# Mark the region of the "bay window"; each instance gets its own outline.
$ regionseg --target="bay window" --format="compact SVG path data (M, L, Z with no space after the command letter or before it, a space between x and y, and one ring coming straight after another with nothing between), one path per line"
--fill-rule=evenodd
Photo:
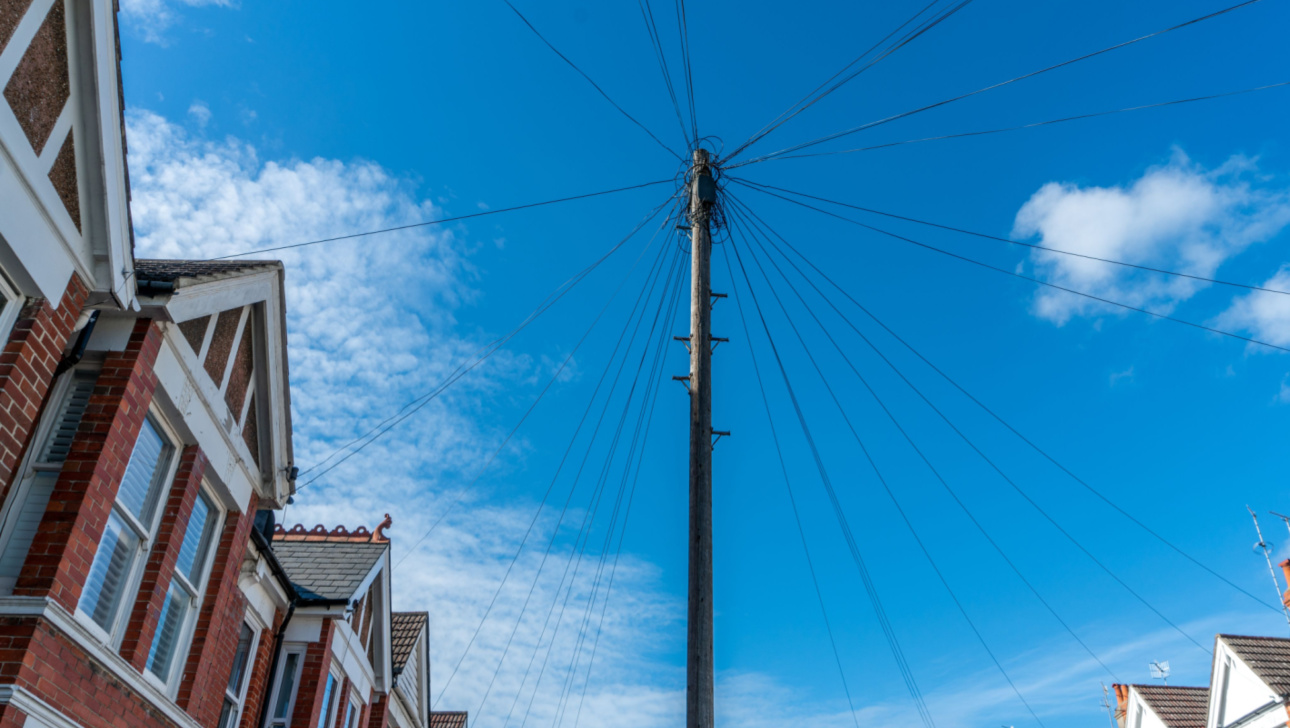
M147 664L148 670L164 683L169 684L172 680L175 664L183 662L184 651L179 648L187 640L201 603L202 586L208 569L221 514L211 498L204 492L199 492L195 500L162 609L160 619L151 647Z
M159 502L171 475L176 442L150 415L144 421L120 484L78 605L78 610L105 632L110 641L117 639L126 609L121 609L133 595L139 569L154 538L158 523Z

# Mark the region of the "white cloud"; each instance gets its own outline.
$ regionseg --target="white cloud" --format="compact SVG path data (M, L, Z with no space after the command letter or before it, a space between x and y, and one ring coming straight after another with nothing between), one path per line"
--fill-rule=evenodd
M1248 331L1253 338L1283 347L1290 346L1290 296L1262 291L1255 291L1233 300L1231 307L1218 318L1219 325ZM1261 287L1274 290L1290 291L1290 265L1282 267L1273 277L1262 283ZM1251 350L1270 351L1264 347L1250 346Z
M194 100L190 106L187 113L199 126L204 128L209 122L212 116L212 112L206 102L198 100Z
M285 262L296 460L306 467L428 390L488 336L461 333L456 313L476 297L466 241L446 228L417 229L254 257L279 257ZM207 141L150 112L128 115L133 208L139 257L205 258L443 217L443 211L419 197L410 183L367 161L316 160L262 161L254 147L237 140ZM394 431L299 493L286 521L373 527L385 512L394 514L393 545L396 562L442 512L502 439L481 414L489 395L501 391L529 397L555 372L559 351L518 354L503 351ZM462 655L537 505L521 497L499 505L472 495L395 574L395 607L431 611L436 694ZM662 593L657 568L625 553L618 566L581 720L588 725L606 725L627 714L640 726L675 724L684 676L653 657L678 630L682 608ZM555 522L548 509L440 708L476 710L497 667ZM548 613L571 558L571 534L583 517L579 502L591 489L583 482L484 710L499 719L514 699ZM594 539L578 576L532 716L548 723L552 720L598 560L599 541ZM527 446L521 441L504 454L492 471L512 474ZM524 711L538 671L535 665L517 710ZM568 711L577 711L583 678L577 678ZM601 598L590 623L592 634L600 621Z
M1256 162L1237 155L1215 170L1205 170L1177 149L1168 163L1150 169L1127 187L1081 187L1075 184L1052 182L1039 189L1017 213L1014 234L1024 237L1039 236L1039 242L1047 247L1212 278L1222 263L1252 245L1268 240L1290 224L1290 196L1285 189L1269 189L1255 184ZM1029 258L1038 275L1048 281L1100 297L1160 312L1168 312L1206 286L1195 280L1140 271L1036 249ZM1045 288L1037 293L1033 313L1060 325L1077 316L1124 312L1120 309L1060 291Z
M213 6L226 7L235 7L235 0L120 0L120 12L123 20L141 35L146 42L166 44L165 32L180 19L175 6L180 5L191 7Z

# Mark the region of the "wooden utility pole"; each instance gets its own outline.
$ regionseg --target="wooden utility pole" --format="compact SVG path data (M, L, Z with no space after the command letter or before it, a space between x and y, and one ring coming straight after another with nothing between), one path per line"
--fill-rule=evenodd
M710 216L716 197L716 186L710 170L708 151L699 148L694 151L690 180L689 214L691 230L692 263L690 359L690 465L689 470L690 504L689 579L687 649L687 728L714 728L714 711L712 501L711 353L712 347L710 324L711 307L710 260L711 251Z

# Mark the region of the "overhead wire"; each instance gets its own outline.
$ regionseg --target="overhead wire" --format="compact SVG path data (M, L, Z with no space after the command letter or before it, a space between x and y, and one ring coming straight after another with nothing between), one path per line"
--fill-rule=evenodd
M1077 539L1010 477L929 399L884 355L843 315L844 320L923 401L997 474L1032 507L1060 533L1097 566L1173 630L1207 654L1213 653L1174 622L1114 572ZM841 354L896 427L946 490L986 539L1050 613L1097 663L1114 679L1119 680L1110 669L1074 631L1020 571L966 505L954 491L909 436L880 398L846 356ZM832 395L832 390L826 382L826 386ZM826 336L833 341L826 329ZM781 251L781 256L788 258Z
M725 157L726 160L733 159L740 153L808 109L858 76L932 29L970 4L974 0L960 0L957 5L952 6L940 15L929 19L908 33L900 40L868 63L848 75L795 110L764 128ZM936 2L933 2L883 39L882 43L922 14ZM855 59L825 83L826 85L871 52L872 48Z
M505 448L509 442L531 414L554 382L557 377L552 377L527 410L515 427L511 430L469 483L461 488L453 501L445 511L436 519L422 536L415 542L395 565L395 569L422 544L461 502L465 496L479 481L497 457ZM662 208L661 206L653 211L628 237L624 239L624 243ZM425 404L421 403L403 418L405 418Z
M1120 679L1066 621L1023 573L935 466L840 345L758 238L757 222L745 223L754 233L750 237L814 322L903 438L924 464L932 475L1005 563L1049 613L1076 642L1116 683ZM864 446L854 425L833 388L804 340L794 327L803 348L850 431L863 450ZM966 441L966 437L887 359L883 358L903 380ZM749 255L767 279L769 288L787 319L791 321L791 317L762 267L755 250L749 248ZM984 457L983 453L969 440L969 445ZM775 243L766 239L773 249ZM893 492L891 498L896 500Z
M1109 305L1144 314L1197 329L1277 350L1290 353L1290 348L1190 321L1136 306L1123 303L986 263L880 228L765 190L757 190L765 194L774 196L792 203L821 213L903 242L999 273Z
M865 152L912 144L982 136L1022 130L1125 113L1207 101L1236 96L1288 86L1290 81L1287 81L1232 91L1102 111L1087 113L1007 127L902 140L849 149L781 155L765 161L809 158Z
M664 179L620 188L503 208L483 211L368 231L285 245L259 249L209 258L211 261L223 260L261 253L273 252L393 232L460 221L470 219L596 197L644 188L675 181L673 179Z
M754 374L767 418L767 422L785 485L798 534L808 566L808 570L822 615L839 675L855 725L859 728L855 705L847 679L827 608L802 523L800 514L783 451L770 407L765 385L747 324L741 314L741 319ZM934 728L934 722L923 701L916 701L916 707L924 724L930 728Z
M1040 244L1026 242L901 215L825 198L732 176L732 181L759 191L772 190L796 196L881 216L1021 247L1155 273L1248 290L1285 295L1290 295L1288 291L1212 278L1060 249Z
M690 132L685 123L662 45L661 39L649 0L638 0L638 4L641 10L651 42L656 54L668 93L675 111L687 148L693 147L694 143L690 138Z
M782 376L822 482L852 560L856 567L887 644L912 700L919 709L920 715L927 715L923 695L902 648L859 547L833 486L800 407L796 395L773 340L770 330L752 289L750 280L744 270L744 277L757 314L760 319L776 363ZM732 236L728 246L722 246L725 260L731 279L737 309L743 321L744 312L738 286L727 249L739 255ZM926 718L925 723L931 728L930 718ZM745 331L748 324L744 320Z
M748 138L722 159L732 158L764 136L782 119L810 99L844 73L925 13L943 0L933 0L929 3L835 73L781 113Z
M914 539L953 602L985 651L1019 700L1041 728L1045 725L1024 696L987 642L923 542L913 527L904 511L892 495L892 500ZM764 329L799 420L823 482L829 482L822 458L807 425L805 417L791 384L790 378L780 356L759 303L737 245L732 242L730 248L735 256ZM862 446L862 450L875 475L884 489L891 496L890 487L866 447ZM840 506L837 502L831 484L826 487L836 510L840 512ZM790 320L789 325L797 331Z
M1228 586L1278 614L1282 610L1259 598L1191 555L1150 527L1072 471L961 385L860 302L785 238L767 226L779 241L826 282L884 331L970 401L1047 461L1119 514L1170 549ZM789 257L783 256L797 272L838 315L885 361L885 356L831 301Z
M581 547L575 542L576 560L572 559L566 565L565 573L568 574L570 562L573 567L573 574L569 581L569 585L562 603L559 597L559 592L563 587L563 577L544 624L543 634L545 632L545 624L549 624L553 615L556 616L554 630L533 688L521 725L526 725L532 710L533 704L541 687L541 683L551 656L554 651L560 628L563 624L563 618L571 598L587 547L590 542L590 529L603 501L603 496L607 482L607 477L612 459L617 450L621 435L623 418L620 418L620 425L606 455L606 463L597 482L595 498L592 506L584 516L584 526L580 532L581 538ZM638 381L642 367L638 366L633 385ZM535 646L535 653L541 647L541 634ZM560 702L562 702L566 689L562 684ZM528 669L521 683L521 691L529 673ZM559 603L559 613L555 615L555 606ZM678 251L677 260L683 258ZM646 336L647 342L651 336ZM530 659L530 668L533 663Z
M854 127L735 164L725 166L728 170L789 154L894 121L937 108L1070 65L1221 16L1257 3L1263 0L1245 0L1239 3L1157 31L1030 72L969 92Z
M360 452L426 406L451 386L485 361L572 290L580 282L625 244L678 195L675 193L645 216L634 228L608 251L555 289L518 325L505 335L483 346L471 357L464 360L432 390L410 401L394 413L370 428L358 437L337 448L320 463L301 472L307 473L329 462L343 451L345 455L339 460L328 465L324 470L296 488L296 493L315 482ZM447 514L431 526L431 533Z
M546 493L526 532L494 597L499 594L540 516L544 505L556 483L593 408L602 387L616 359L630 325L623 327L589 399L586 407L557 466ZM546 547L514 626L509 635L493 675L476 711L476 716L481 715L532 598L534 592L554 545L577 488L578 479L575 477L552 531ZM641 311L641 301L648 298L663 271L663 262L669 247L665 244L660 246L650 273L646 278L628 317L628 324L634 318L637 311ZM594 445L601 421L597 421L588 443L589 449ZM608 398L611 398L618 381L616 376ZM664 219L663 228L672 219L670 215Z
M502 0L548 48L586 80L607 101L625 117L642 130L662 148L677 158L682 159L674 150L663 142L648 128L629 113L615 101L585 72L557 48L508 0Z
M671 301L664 307L664 300L660 298L660 307L656 313L636 370L636 377L620 417L615 439L621 434L628 420L631 408L631 401L650 351L649 343L658 331L655 360L646 382L645 394L624 462L623 476L618 487L604 543L601 549L586 606L570 661L570 665L562 691L557 714L552 726L562 722L577 674L577 665L580 659L593 612L597 593L601 584L618 514L621 510L632 462L640 441L642 419L650 394L651 388L657 386L658 378L653 370L658 364L659 354L667 345L667 326L671 320L680 289L681 276L679 274L672 290ZM606 484L612 471L612 453L605 463L599 479Z
M675 321L684 279L678 276L671 303L664 317L664 327L660 329L660 336L647 382L647 387L637 419L636 427L623 475L624 486L630 474L631 480L621 526L618 533L618 541L601 605L601 611L587 665L587 670L575 715L574 728L578 726L590 681L621 553L639 481L640 470L644 460L644 454L662 381L662 370L668 339L666 326ZM606 534L601 567L611 545L613 534L611 530ZM632 472L632 451L636 453L634 474ZM588 604L594 607L594 587ZM639 448L635 442L639 435Z
M684 75L686 82L692 134L693 141L697 146L699 138L692 69L688 28L688 20L684 0L675 0L679 35L683 59Z
M558 477L558 473L548 486L538 507L521 541L509 563L498 586L493 595L478 625L467 644L461 656L441 689L440 698L447 691L479 635L509 578L520 555L540 517L543 510L555 486ZM559 378L573 357L592 332L630 277L631 270L613 293L576 344L553 375L503 443L503 447L528 418L541 400ZM413 553L421 541L413 545L395 565L396 568ZM562 470L564 461L559 464ZM492 455L495 457L500 448ZM651 277L647 277L646 282L650 281ZM660 271L662 266L657 266ZM493 462L491 457L488 462Z

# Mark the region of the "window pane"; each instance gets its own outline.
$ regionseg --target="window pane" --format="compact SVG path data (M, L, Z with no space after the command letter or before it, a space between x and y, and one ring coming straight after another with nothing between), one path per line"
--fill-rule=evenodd
M80 609L89 614L97 624L109 631L117 613L125 583L138 551L139 541L133 530L126 526L120 517L114 511L109 517L85 586L79 605Z
M319 728L327 728L330 722L333 704L332 695L335 684L335 678L329 671L323 697L324 709L320 716Z
M169 448L150 420L145 419L118 492L117 501L144 524L150 524L157 498L156 475L167 456Z
M210 502L204 493L199 493L194 504L187 526L176 564L176 570L185 575L194 586L198 586L198 576L204 564L205 554L208 549L214 524L214 513Z
M352 701L348 703L344 717L343 726L345 728L351 728L355 713L355 707Z
M287 717L287 712L290 707L291 697L297 672L300 655L295 653L286 655L279 688L275 703L273 715L275 719Z
M249 626L243 623L241 629L231 672L227 688L228 693L235 697L240 696L243 679L247 667L250 649L254 634Z
M218 724L218 728L231 728L235 725L238 711L236 704L226 698L223 704Z
M180 636L180 632L190 607L191 597L185 589L177 583L172 581L162 608L161 616L148 658L148 669L164 682L168 682Z

